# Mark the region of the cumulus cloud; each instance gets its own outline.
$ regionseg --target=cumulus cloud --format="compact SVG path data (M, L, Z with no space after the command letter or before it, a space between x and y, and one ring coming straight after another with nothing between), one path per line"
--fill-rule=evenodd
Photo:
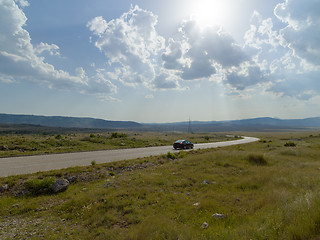
M182 52L183 54L181 43L174 40L175 39L170 38L168 42L170 42L169 43L166 49L165 53L162 54L163 66L164 68L169 69L181 69L183 65L182 60Z
M204 29L200 28L195 21L190 20L183 23L183 24L180 30L189 45L189 49L187 54L192 60L196 60L196 57L206 55L210 61L214 61L226 68L233 66L239 66L239 64L249 59L248 58L239 45L237 45L231 35L227 33L220 28L216 27L208 27Z
M170 74L170 72L163 71L162 73L157 76L156 77L153 83L154 84L153 87L155 89L175 89L179 89L180 87L179 83L178 78L176 75L172 74Z
M242 63L251 60L229 34L216 27L208 27L203 29L193 20L183 21L179 30L179 35L174 38L169 38L165 47L165 39L157 33L155 27L157 23L157 17L152 12L144 10L136 6L117 18L108 22L100 16L95 18L88 22L87 26L92 32L96 36L95 45L100 51L104 53L113 71L117 73L117 80L127 85L133 86L142 85L153 90L158 89L179 89L181 80L191 80L208 79L217 73L216 66L223 69L238 68Z
M208 79L218 72L216 68L218 66L223 69L229 69L233 67L237 67L242 63L248 60L249 58L240 46L236 44L231 36L220 28L216 27L211 27L201 28L196 21L191 19L183 22L179 31L181 35L180 40L176 40L170 39L166 52L162 55L163 67L167 69L172 69L176 70L178 75L184 80Z
M212 79L225 82L229 86L234 89L242 90L249 86L266 81L265 73L261 70L259 65L255 64L252 60L253 56L248 55L234 40L231 35L222 30L220 27L211 27L201 28L194 19L183 22L179 31L181 35L179 40L170 39L166 52L162 55L163 67L172 70L176 70L176 75L185 80Z
M261 84L268 81L267 73L265 71L261 71L260 67L256 65L251 65L247 63L244 63L238 68L228 73L226 78L227 78L226 82L233 88L237 90L243 90L248 87L251 86L258 84Z
M49 63L45 62L45 58L40 56L40 55L47 51L51 55L59 55L59 47L54 44L49 44L41 42L38 46L33 46L31 42L31 38L28 31L24 29L27 19L24 13L13 0L0 0L0 30L1 34L0 41L0 81L6 82L23 81L35 82L40 84L44 84L51 88L64 89L74 89L80 91L88 91L82 89L91 88L90 83L100 81L99 75L96 80L92 78L87 77L83 69L81 70L77 70L78 75L72 75L64 71L55 69L55 67ZM114 86L105 81L107 88L107 92L115 91ZM18 1L20 6L28 6L27 1Z
M266 19L262 19L262 16L256 11L252 14L251 20L252 24L250 25L250 29L246 32L244 38L246 46L248 46L259 49L263 49L267 48L268 50L272 49L274 50L278 48L281 44L282 39L281 38L278 31L274 30L274 26L273 22L271 18Z
M56 55L54 56L60 55L59 48L60 47L54 44L49 45L48 43L44 43L42 42L36 46L34 50L37 55L44 53L42 52L47 52L51 55Z
M97 17L88 22L87 27L98 37L94 44L99 50L103 52L108 59L110 65L115 66L119 73L118 78L121 82L134 86L138 84L142 84L146 86L151 86L151 81L154 80L158 66L157 62L160 54L164 49L165 40L156 32L155 27L157 23L157 16L150 12L135 6L118 18L107 22L101 17Z
M251 28L245 33L245 41L246 47L257 49L256 55L253 59L257 65L264 67L268 73L261 76L267 76L267 80L270 84L268 91L274 93L278 96L289 96L303 100L307 100L319 94L320 92L320 85L317 83L319 79L320 61L320 34L316 34L320 32L320 17L318 11L320 8L320 2L312 0L310 1L288 0L275 6L274 12L275 16L281 21L284 27L276 29L274 22L271 18L265 19L257 12L253 12ZM234 81L232 75L230 79Z
M295 55L317 66L320 66L320 34L316 34L320 32L320 14L319 16L320 2L317 0L304 1L294 0L286 0L286 2L277 5L274 11L275 15L283 22L288 26L281 31L281 35L285 41L286 45L293 50Z
M15 1L18 5L22 7L26 7L30 5L28 1L26 0L15 0Z

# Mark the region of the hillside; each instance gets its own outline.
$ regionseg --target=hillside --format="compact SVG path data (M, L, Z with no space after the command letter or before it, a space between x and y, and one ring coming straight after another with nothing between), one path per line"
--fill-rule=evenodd
M72 117L52 116L46 116L26 115L4 114L0 114L0 123L9 124L28 124L44 126L53 127L76 128L85 128L108 129L134 128L143 126L138 123L130 121L110 121L101 119L89 118Z
M213 131L276 131L297 129L301 129L320 128L320 117L300 119L281 119L266 117L263 118L258 118L237 120L225 121L201 121L181 122L158 124L150 124L149 127L151 126L159 131L189 131L194 132Z

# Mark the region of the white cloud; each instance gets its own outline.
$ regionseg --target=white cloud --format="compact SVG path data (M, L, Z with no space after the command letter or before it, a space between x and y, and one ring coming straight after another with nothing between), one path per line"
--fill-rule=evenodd
M47 52L51 55L55 55L56 56L60 55L59 48L60 47L54 44L49 45L48 43L44 43L42 42L36 46L34 50L37 55L44 53L42 52Z
M238 66L244 61L248 60L248 58L239 45L237 45L231 35L219 28L215 27L209 27L202 29L197 25L197 23L191 20L191 21L184 22L181 31L185 38L186 38L190 48L187 54L192 60L196 60L197 56L207 57L210 61L214 61L226 68L234 66Z
M284 3L278 4L275 9L275 15L283 22L287 24L287 27L282 30L281 34L283 38L286 42L287 46L293 50L295 55L303 59L316 66L320 66L320 17L319 13L320 5L320 1L316 0L301 1L299 0L288 0Z
M72 76L65 72L55 70L53 65L44 62L44 59L38 56L37 53L46 50L57 48L57 45L40 44L38 49L33 47L29 34L23 27L27 20L26 16L12 0L1 0L0 7L0 28L2 34L0 38L0 72L2 73L2 77L5 76L16 79L49 84L51 86L56 86L59 88L64 85L69 87L73 85L83 84L82 79Z
M180 87L179 83L178 78L176 75L172 74L169 74L171 73L164 70L155 78L155 79L153 83L154 84L153 87L155 89L161 90L162 89L179 89Z
M182 64L183 66L182 59L182 55L183 51L182 48L181 43L174 40L175 39L170 38L168 42L170 42L169 43L166 49L165 53L162 54L163 66L164 68L169 69L182 69Z
M118 71L118 79L125 84L135 86L138 84L142 84L147 87L151 87L151 83L154 79L159 68L158 59L160 54L164 49L164 38L159 35L154 28L157 23L157 17L151 12L142 9L137 6L134 6L126 13L125 13L119 18L107 22L101 17L97 17L88 22L87 27L98 37L94 45L103 52L108 59L109 63Z
M104 96L111 93L115 93L117 92L117 88L109 79L108 81L107 75L102 71L97 71L97 73L93 76L89 78L86 75L83 69L81 68L80 67L77 71L78 76L84 79L88 82L87 87L83 88L82 92L88 94L97 94L101 96Z
M16 3L22 7L26 7L30 5L28 1L26 0L15 0Z
M28 32L24 29L27 19L24 13L13 0L0 0L0 30L1 34L0 39L0 81L6 82L21 81L28 81L46 85L51 88L64 89L71 89L86 92L93 92L89 89L99 89L99 93L104 89L106 93L114 92L115 88L114 85L107 81L102 80L99 75L89 78L86 76L85 72L82 68L76 69L77 75L72 75L67 72L60 70L56 70L54 66L45 62L45 58L40 56L40 55L47 51L51 55L59 55L59 47L54 44L41 43L34 47L31 42L31 38ZM104 82L105 88L99 88L89 85L92 83L97 83ZM27 1L22 1L18 1L20 6L27 6Z
M108 27L108 25L107 21L104 20L102 16L97 16L99 17L96 17L87 23L87 27L97 35L100 36L103 34Z
M265 71L261 71L260 67L254 64L253 65L246 62L239 67L234 69L230 72L227 74L226 81L232 88L234 88L239 91L239 90L243 90L250 86L251 86L264 83L268 81L268 76L266 72Z
M169 40L169 45L166 51L162 56L163 62L163 66L168 69L175 69L180 77L185 80L208 79L217 73L217 65L223 69L227 69L238 66L243 62L249 59L241 47L237 45L231 36L217 27L210 27L202 28L193 20L183 21L180 31L181 35L180 40Z
M88 22L87 26L96 37L94 44L98 49L104 53L110 65L108 70L113 79L121 82L126 85L134 87L138 85L142 85L152 90L181 89L180 81L185 80L214 79L221 79L221 76L230 76L230 79L224 78L230 86L234 83L233 88L244 88L265 79L261 77L263 73L258 71L259 65L253 64L247 68L249 80L245 80L239 71L243 71L244 63L252 60L238 44L234 40L231 35L227 33L220 28L216 27L201 28L194 20L183 21L179 30L180 35L169 39L165 48L165 39L157 33L155 27L157 23L157 17L151 12L147 11L135 6L118 18L108 22L100 16L95 18ZM267 22L259 32L266 31L272 28ZM223 72L218 73L217 68ZM213 78L214 74L219 77ZM239 83L243 80L243 84Z
M320 18L318 10L320 7L320 2L312 0L310 1L288 0L283 3L276 5L274 12L275 15L283 24L278 26L286 26L276 29L275 25L270 18L264 20L258 12L254 12L252 19L252 25L245 35L246 46L257 49L256 57L254 59L255 63L260 66L266 66L269 70L267 75L270 86L267 91L274 93L278 96L287 96L303 100L307 100L312 98L320 93L319 77L320 73L320 33Z

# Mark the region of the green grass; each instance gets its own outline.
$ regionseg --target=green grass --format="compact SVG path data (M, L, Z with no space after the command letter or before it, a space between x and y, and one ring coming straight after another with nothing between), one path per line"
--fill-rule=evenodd
M64 135L60 134L54 135L30 134L18 135L14 134L0 135L0 157L23 155L45 154L52 153L61 153L83 151L105 150L109 149L128 148L159 146L171 145L175 141L179 139L188 139L194 143L207 142L222 141L230 139L224 135L226 134L219 134L211 133L211 135L198 133L194 134L176 133L142 133L128 132L124 133L118 132L104 133L87 133L68 134Z
M0 199L1 239L140 239L293 239L320 239L320 191L319 187L320 159L320 133L309 134L301 132L297 133L274 134L266 133L255 135L266 140L245 145L214 149L196 150L175 154L176 160L170 154L134 160L67 169L29 175L15 176L0 179L0 185L9 184L9 190L3 193ZM13 196L25 187L24 183L33 179L64 178L74 176L78 179L71 184L66 192L55 194L25 195L21 197ZM293 149L284 146L287 141L299 142ZM211 217L214 213L225 214L225 218L220 219ZM205 221L209 224L207 229L200 228Z

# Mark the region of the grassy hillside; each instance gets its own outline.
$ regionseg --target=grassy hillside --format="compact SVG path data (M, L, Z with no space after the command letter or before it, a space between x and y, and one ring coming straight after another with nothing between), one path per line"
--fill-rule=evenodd
M5 178L0 179L0 186L7 184L8 189L3 192L0 199L0 239L188 239L320 239L320 192L319 188L320 150L320 133L302 133L270 134L272 133L255 134L262 141L245 145L199 151L181 152L175 156L169 153L162 156L77 168ZM70 188L65 192L56 195L39 191L31 193L27 191L30 187L30 179L38 179L39 184L51 178L73 178Z
M76 117L50 116L25 115L10 114L6 114L0 113L0 123L13 124L29 124L45 126L53 127L76 128L101 128L103 129L136 128L142 127L142 125L136 122L128 121L112 121L101 119L90 118Z

